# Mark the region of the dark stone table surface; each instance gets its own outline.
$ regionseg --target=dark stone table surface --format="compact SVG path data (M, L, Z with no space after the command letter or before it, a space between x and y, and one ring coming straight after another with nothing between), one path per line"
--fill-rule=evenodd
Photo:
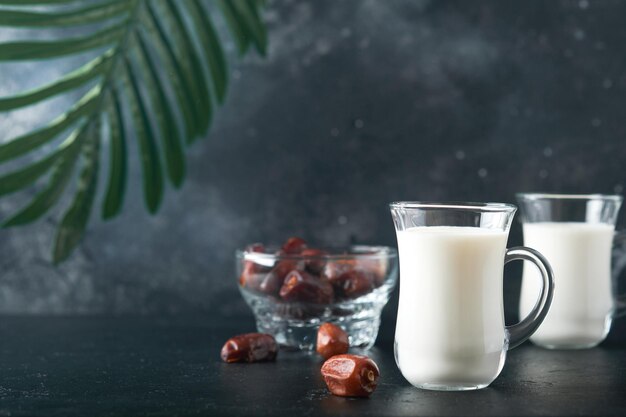
M539 415L626 416L626 348L624 319L617 322L609 339L598 348L582 351L548 351L527 344L510 352L501 376L488 388L478 391L457 393L424 391L413 388L404 380L395 366L392 349L393 326L385 326L374 349L370 353L380 366L382 375L378 389L369 399L345 399L328 394L319 374L320 361L316 356L305 357L282 353L276 362L250 365L221 363L218 352L225 339L235 333L253 331L253 321L247 317L220 320L206 316L189 317L0 317L0 416L90 416L147 415L162 416L205 415L209 416L280 415L295 417L329 415L360 416L530 416Z

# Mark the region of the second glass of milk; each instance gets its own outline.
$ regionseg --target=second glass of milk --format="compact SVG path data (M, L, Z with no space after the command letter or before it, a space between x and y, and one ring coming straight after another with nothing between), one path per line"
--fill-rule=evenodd
M578 349L594 347L605 339L617 308L616 299L612 291L611 261L615 224L622 200L622 196L606 195L517 194L520 205L524 239L524 244L537 250L546 256L554 271L557 286L551 308L544 322L531 338L532 342L543 347L555 349ZM533 268L524 267L520 304L520 313L525 316L532 308L540 287L537 281L537 271Z
M507 351L525 341L537 328L547 313L552 298L553 284L551 267L538 251L521 247L506 250L507 238L516 207L508 204L494 203L443 203L397 202L390 205L397 236L400 270L400 292L394 349L396 362L404 377L413 385L420 388L438 390L468 390L486 387L498 376L503 367ZM505 262L517 259L534 262L541 274L539 295L534 300L534 306L523 321L513 326L505 326L503 307L503 271Z

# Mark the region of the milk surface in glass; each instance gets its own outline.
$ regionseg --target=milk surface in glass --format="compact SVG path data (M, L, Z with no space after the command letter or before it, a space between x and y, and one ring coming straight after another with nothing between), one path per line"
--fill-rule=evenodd
M501 230L474 227L433 226L429 227L415 227L397 232L400 264L400 297L395 339L396 361L404 377L415 386L473 385L484 386L496 378L503 367L507 346L503 313L503 301L502 282L507 233Z
M549 260L555 275L555 290L552 304L545 320L531 338L534 343L547 347L560 348L584 348L596 345L604 339L609 331L614 304L611 286L611 250L615 226L603 223L565 222L523 223L524 244L541 252ZM520 313L523 318L533 307L541 284L539 273L532 265L524 265L524 269L520 305Z

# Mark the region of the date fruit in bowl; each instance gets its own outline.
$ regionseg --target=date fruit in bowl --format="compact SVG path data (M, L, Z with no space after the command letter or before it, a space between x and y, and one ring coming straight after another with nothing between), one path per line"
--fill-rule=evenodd
M297 270L299 263L294 260L282 260L277 262L275 267L273 268L262 278L260 286L258 288L260 292L271 295L278 295L287 275L292 271Z
M282 252L286 254L299 254L307 248L307 244L305 240L301 238L297 237L290 237L282 246Z
M324 258L328 253L320 249L304 249L300 254L305 260L304 262L306 270L314 274L319 275L321 274L325 266L326 262Z
M341 298L355 298L368 293L374 289L374 275L370 272L359 270L350 270L339 275L334 276L332 279L328 278L335 290L336 295Z
M320 323L329 322L342 327L347 333L351 346L367 349L373 345L380 325L380 314L397 282L397 250L383 246L353 246L340 248L314 245L298 237L291 237L280 245L256 244L236 252L239 290L254 313L259 332L272 334L281 346L296 350L314 351L317 331Z
M245 261L244 264L243 269L239 277L239 286L247 286L253 288L258 289L267 271L267 268L252 261ZM253 253L262 253L266 251L263 245L259 243L254 243L246 247L246 251Z
M317 304L327 304L331 303L334 295L333 287L325 277L321 277L315 276L305 271L292 270L286 277L279 293L282 299L286 301L307 302Z

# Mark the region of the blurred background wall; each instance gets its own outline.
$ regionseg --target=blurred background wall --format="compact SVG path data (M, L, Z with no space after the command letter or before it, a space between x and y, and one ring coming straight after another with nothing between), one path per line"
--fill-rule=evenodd
M134 163L122 216L104 224L95 214L83 244L61 267L52 267L49 260L58 211L33 226L0 231L0 313L72 314L77 313L220 313L224 315L248 314L237 292L233 256L235 249L253 241L278 242L293 234L325 244L364 243L396 245L387 203L394 200L458 200L514 202L514 192L526 191L622 193L626 182L626 116L626 24L626 2L606 0L538 1L438 1L380 0L306 1L270 0L266 14L270 35L270 50L266 59L251 54L242 61L232 60L231 82L225 106L217 114L210 136L190 149L187 181L180 191L169 189L160 212L151 218L144 210L139 181L140 168ZM29 85L39 84L63 71L49 64L22 67L6 64L0 68L0 95L5 95ZM11 113L0 118L0 140L6 140L61 113L55 100L41 108ZM515 315L521 266L507 267L506 304L509 318ZM28 195L1 199L0 214L4 218L23 204ZM514 223L509 245L521 244L521 226ZM392 317L396 306L392 303L386 314ZM619 226L626 226L626 214L621 215Z

